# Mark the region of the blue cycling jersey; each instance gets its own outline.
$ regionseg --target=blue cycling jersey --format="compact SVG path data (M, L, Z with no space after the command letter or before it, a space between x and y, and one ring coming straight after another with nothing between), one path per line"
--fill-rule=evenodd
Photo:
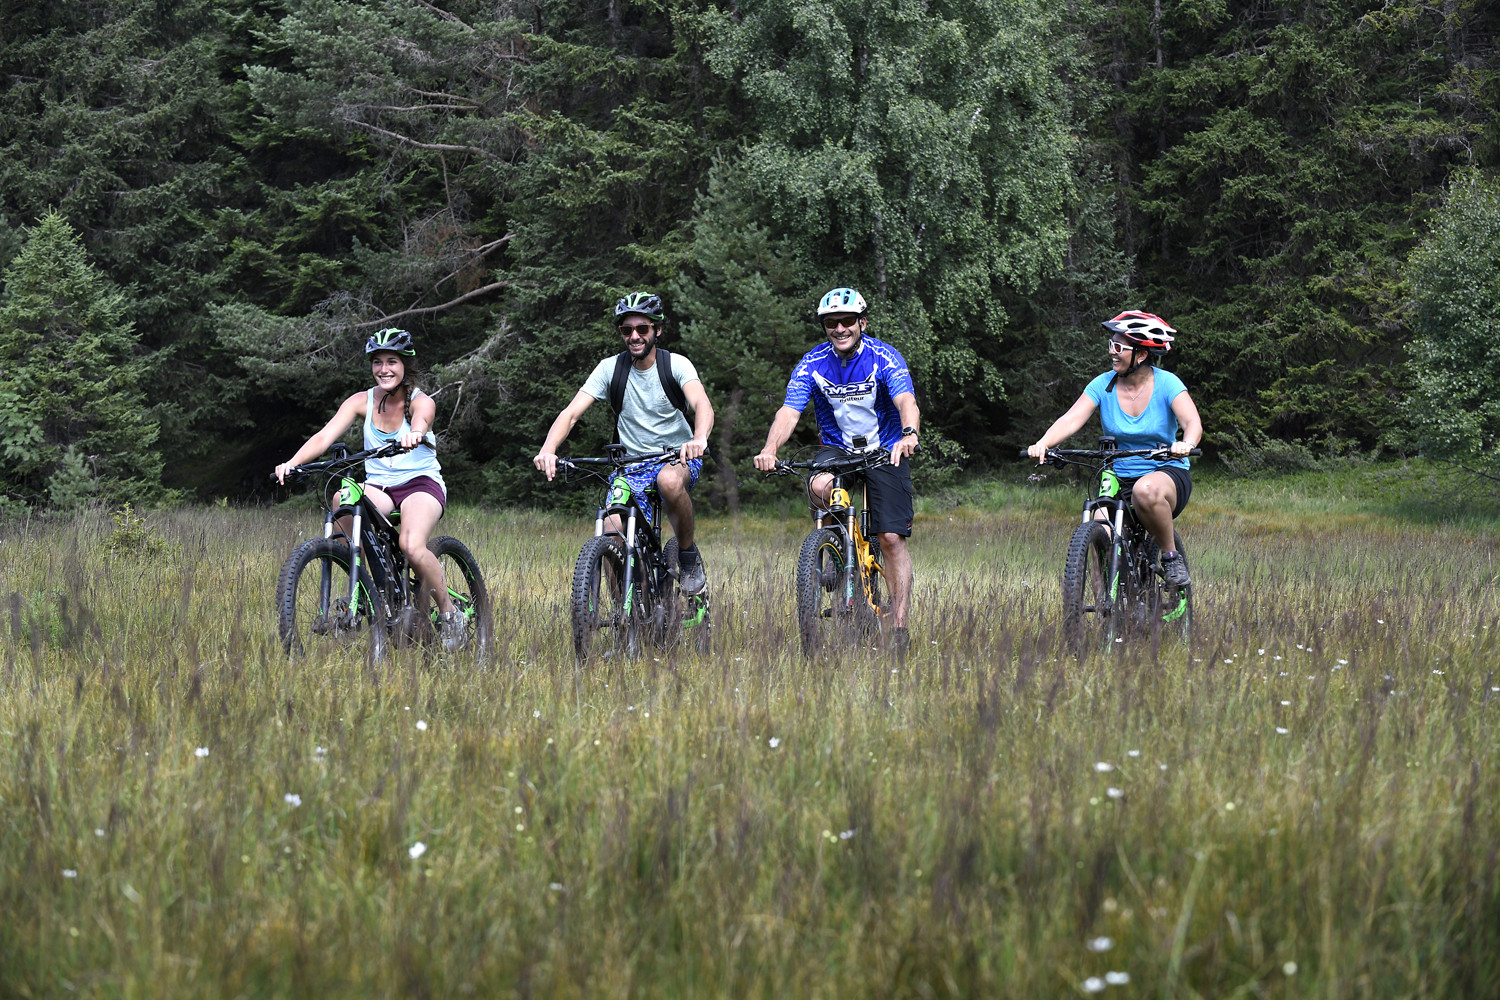
M794 370L787 388L784 405L800 412L812 401L823 445L856 451L854 439L862 436L866 441L865 448L893 448L901 439L902 420L893 400L898 394L914 392L908 366L901 354L889 345L866 335L852 358L842 360L828 342L805 354Z

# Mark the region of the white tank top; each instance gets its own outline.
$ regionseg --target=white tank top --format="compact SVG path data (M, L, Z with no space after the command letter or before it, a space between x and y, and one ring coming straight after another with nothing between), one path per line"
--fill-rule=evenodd
M436 437L430 429L424 436L423 443L411 451L380 459L367 459L365 463L366 482L379 487L399 486L419 476L428 476L434 480L446 491L436 454ZM375 410L375 388L367 391L367 410L363 428L364 450L379 448L394 441L400 434L409 433L412 428L405 418L397 430L389 433L381 431L372 424ZM423 394L417 389L412 399Z

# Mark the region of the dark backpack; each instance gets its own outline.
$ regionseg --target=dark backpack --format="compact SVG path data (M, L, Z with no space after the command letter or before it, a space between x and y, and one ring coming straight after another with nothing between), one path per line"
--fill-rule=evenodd
M694 425L692 412L682 388L673 376L670 351L657 347L655 367L667 398L684 417L691 429ZM623 408L624 397L632 362L629 352L624 350L617 356L616 364L609 391L609 401L616 419L615 442L619 443L618 421Z

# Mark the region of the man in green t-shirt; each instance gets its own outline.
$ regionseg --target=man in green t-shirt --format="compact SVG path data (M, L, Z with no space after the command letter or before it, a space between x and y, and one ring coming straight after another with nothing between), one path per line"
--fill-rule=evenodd
M670 356L671 377L693 415L692 425L667 393L658 364L657 340L666 319L660 297L647 292L635 292L618 301L614 317L628 356L629 369L617 419L618 438L630 455L643 455L670 447L679 450L679 464L642 463L625 470L630 489L639 493L654 485L660 494L679 544L682 591L690 597L704 592L707 579L694 538L694 518L690 492L699 475L715 415L693 364L678 353ZM556 473L557 451L583 413L597 400L609 402L619 356L613 355L600 361L571 402L559 413L533 463L551 481ZM610 518L605 530L619 532L624 530L617 517ZM649 505L641 505L645 517L650 518Z

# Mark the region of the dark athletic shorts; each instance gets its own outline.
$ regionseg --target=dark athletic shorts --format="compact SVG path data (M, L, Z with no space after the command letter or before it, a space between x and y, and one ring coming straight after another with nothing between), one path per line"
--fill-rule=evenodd
M869 530L871 534L892 533L908 538L911 534L914 509L914 497L908 456L899 466L884 465L866 471L866 499L869 512ZM816 463L849 456L853 454L839 448L824 446L813 456Z
M1163 466L1154 471L1165 473L1173 479L1176 490L1176 503L1172 512L1173 519L1180 515L1187 505L1192 491L1192 482L1189 469L1173 466ZM1122 492L1129 492L1141 477L1129 478L1121 477Z
M381 486L377 484L371 484L391 498L395 507L398 512L404 500L415 494L424 493L434 497L445 509L446 505L445 491L435 480L423 474L396 486Z

